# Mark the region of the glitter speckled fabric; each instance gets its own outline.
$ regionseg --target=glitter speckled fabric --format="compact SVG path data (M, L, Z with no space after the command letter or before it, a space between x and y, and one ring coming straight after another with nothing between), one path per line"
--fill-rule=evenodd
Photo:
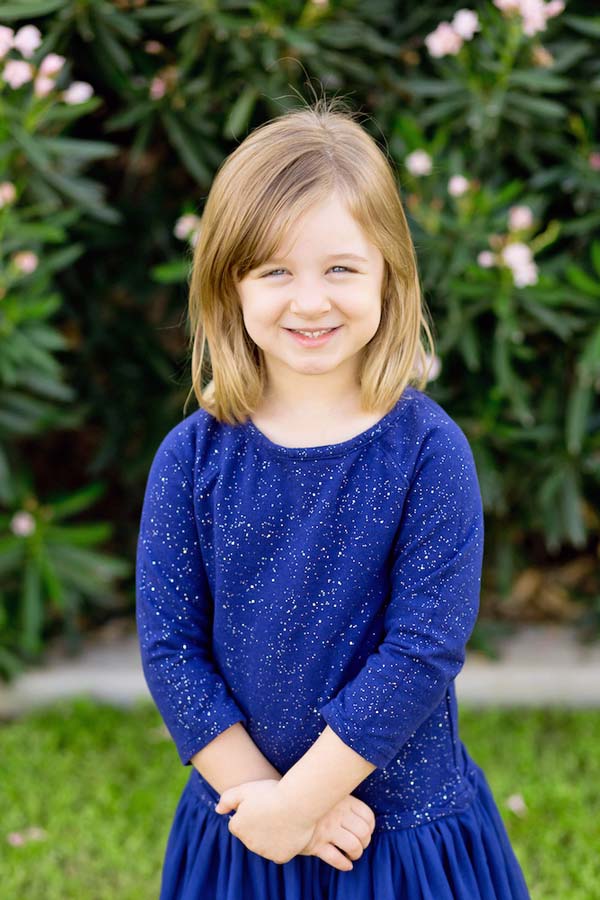
M327 724L351 747L378 767L352 792L373 809L377 822L371 843L350 874L338 871L315 857L298 857L281 866L254 854L227 830L227 817L213 812L220 796L193 767L176 812L165 859L161 898L205 898L198 877L213 879L217 898L396 898L526 898L530 897L484 774L469 755L458 734L454 678L464 663L465 647L478 613L484 533L481 497L472 452L463 431L433 399L409 386L393 409L375 425L343 443L294 449L273 443L250 421L236 427L220 423L201 408L173 428L160 443L149 473L140 525L136 569L137 621L143 667L149 688L183 763L231 724L241 721L261 751L283 775L309 748ZM390 893L374 892L378 846L386 861ZM232 893L231 880L240 877L247 893ZM215 852L223 865L215 875Z

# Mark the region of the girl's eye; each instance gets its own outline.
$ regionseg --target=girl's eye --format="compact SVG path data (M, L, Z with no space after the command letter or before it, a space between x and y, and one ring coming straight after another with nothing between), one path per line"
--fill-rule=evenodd
M280 269L271 270L271 271L265 273L262 277L266 277L273 274L277 272L285 271L286 270L280 268ZM338 269L342 269L346 271L353 271L347 267L339 265L335 266L331 266L332 269L336 268Z

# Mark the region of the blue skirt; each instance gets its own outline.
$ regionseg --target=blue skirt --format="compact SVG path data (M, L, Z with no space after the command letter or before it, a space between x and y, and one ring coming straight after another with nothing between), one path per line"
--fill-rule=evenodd
M184 788L177 806L168 839L163 867L160 900L531 900L523 875L483 770L475 764L476 790L472 802L466 809L414 827L373 832L370 843L348 873L337 869L315 856L297 856L283 864L278 864L251 851L227 829L229 820L234 813L219 815L198 794L193 773Z

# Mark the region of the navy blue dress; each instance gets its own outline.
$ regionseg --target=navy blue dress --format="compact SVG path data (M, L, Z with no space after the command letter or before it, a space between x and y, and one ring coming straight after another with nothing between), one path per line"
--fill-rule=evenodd
M473 455L464 432L434 399L410 385L389 413L367 430L341 443L294 449L271 442L250 420L232 427L200 408L173 428L162 441L151 464L141 517L136 564L136 617L143 667L150 692L190 776L179 799L168 838L163 867L160 900L510 900L528 900L529 892L486 778L459 737L454 679L464 663L465 647L478 615L484 532L482 502ZM191 766L190 757L235 722L242 722L256 745L282 775L311 747L327 723L347 745L378 767L352 792L373 809L377 822L370 843L348 873L316 857L299 855L281 865L252 852L227 829L229 816L214 812L220 794Z

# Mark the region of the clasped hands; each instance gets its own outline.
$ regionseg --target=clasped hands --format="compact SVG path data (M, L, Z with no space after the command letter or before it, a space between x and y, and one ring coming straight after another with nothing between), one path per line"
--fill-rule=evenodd
M229 831L243 842L248 849L276 863L285 863L297 855L315 855L339 870L348 871L353 869L352 860L358 859L370 842L376 818L369 806L351 794L344 798L319 819L299 815L283 796L277 779L265 779L241 783L224 791L215 810L221 815L236 809L228 824Z

